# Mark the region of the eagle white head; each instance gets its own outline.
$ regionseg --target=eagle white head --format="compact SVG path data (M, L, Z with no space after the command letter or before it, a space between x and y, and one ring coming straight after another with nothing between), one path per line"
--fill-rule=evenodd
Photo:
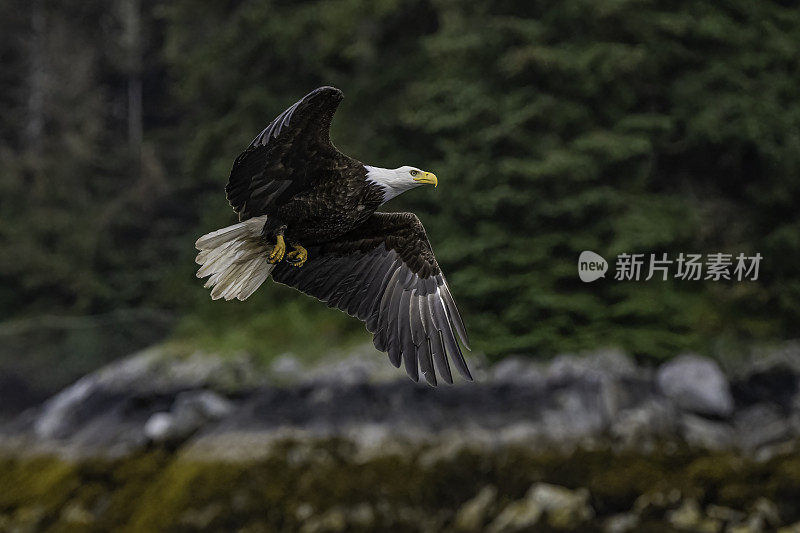
M367 172L366 179L371 182L382 187L384 194L383 202L386 202L400 194L406 191L424 184L431 184L435 187L439 184L436 175L410 166L404 166L394 169L389 169L365 165Z

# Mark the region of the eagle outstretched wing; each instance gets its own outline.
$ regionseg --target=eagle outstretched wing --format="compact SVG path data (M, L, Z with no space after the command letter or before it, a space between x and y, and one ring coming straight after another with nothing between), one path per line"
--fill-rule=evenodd
M453 383L447 355L466 379L473 380L455 336L469 349L468 338L460 315L445 279L436 261L424 229L418 217L411 213L374 213L363 225L332 241L308 248L309 259L301 269L284 263L278 264L272 272L273 279L297 289L364 321L369 331L374 334L374 343L377 348L388 353L391 362L398 368L403 361L407 372L414 381L418 381L420 368L429 385L437 385L436 372L448 383Z
M339 89L327 86L316 89L277 116L251 143L245 151L235 160L226 189L227 198L241 220L269 213L292 196L310 185L310 180L324 170L341 165L350 160L334 147L329 138L331 120L344 95Z

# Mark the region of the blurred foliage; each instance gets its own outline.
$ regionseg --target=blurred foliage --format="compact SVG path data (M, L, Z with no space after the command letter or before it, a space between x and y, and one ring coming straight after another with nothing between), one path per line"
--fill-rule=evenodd
M173 330L174 320L171 314L145 308L135 309L118 309L101 315L77 316L40 315L0 322L0 422L13 416L28 407L38 404L92 371L113 361L160 341Z
M288 353L308 362L330 355L334 349L345 350L366 342L369 337L363 324L344 315L332 311L317 301L299 296L290 288L282 286L272 291L259 291L246 301L230 307L221 320L219 306L204 304L197 307L194 312L187 314L175 329L172 335L177 345L187 349L196 348L223 354L230 354L243 351L260 356L261 362L267 362L275 356ZM272 297L274 293L286 293L280 303L276 305Z
M8 17L0 21L0 99L10 112L0 117L0 316L7 318L47 312L96 313L119 307L152 307L182 314L177 336L227 347L267 352L304 343L312 334L333 344L367 336L354 321L282 287L264 286L251 303L213 303L193 276L192 243L198 235L235 221L222 191L233 158L275 115L315 86L336 84L346 95L332 129L338 148L364 162L389 167L410 164L437 172L443 187L412 192L392 202L388 210L413 209L420 215L462 310L476 347L494 356L516 353L543 354L615 344L643 356L666 357L686 349L740 346L752 341L792 337L800 315L800 220L796 206L800 196L800 12L780 2L663 3L644 0L488 1L467 0L205 1L117 0L111 3L84 2L79 9L44 0L3 0ZM620 253L760 252L764 258L759 282L613 282L613 258ZM588 248L611 262L608 278L585 286L575 274L578 253ZM144 140L130 144L129 96L138 79L144 88ZM141 11L137 26L124 8L132 4Z

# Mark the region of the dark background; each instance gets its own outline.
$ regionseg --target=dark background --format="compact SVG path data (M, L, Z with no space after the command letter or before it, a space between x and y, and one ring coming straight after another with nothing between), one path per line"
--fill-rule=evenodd
M800 275L800 11L796 2L757 1L539 0L249 0L0 0L0 530L5 531L531 531L745 531L800 530ZM223 193L234 158L278 113L321 84L338 86L346 95L333 122L332 139L342 151L368 164L391 168L407 164L437 173L440 186L409 191L384 208L418 213L464 316L474 350L468 357L477 382L435 387L413 383L373 348L363 324L289 288L267 282L246 302L214 302L195 275L195 239L237 220ZM757 281L614 281L615 259L620 254L762 254ZM576 264L583 250L593 250L611 263L605 279L581 283Z
M3 0L0 5L0 332L2 380L27 395L43 394L110 359L161 340L224 353L247 351L267 360L289 350L303 358L370 339L359 323L289 289L268 283L245 303L212 302L195 273L193 241L201 234L236 221L222 191L234 158L273 117L317 85L336 85L347 95L334 121L332 136L340 150L369 164L392 167L409 164L437 173L441 187L410 192L386 208L418 212L459 303L476 349L496 360L512 353L546 358L562 352L617 346L645 360L667 359L689 349L718 357L736 357L754 347L792 338L800 315L800 216L800 13L792 2L672 2L601 0L541 1L364 0L287 2L117 0L73 2ZM613 281L613 258L620 253L762 253L759 281ZM612 262L610 276L589 285L575 275L578 253L594 249Z

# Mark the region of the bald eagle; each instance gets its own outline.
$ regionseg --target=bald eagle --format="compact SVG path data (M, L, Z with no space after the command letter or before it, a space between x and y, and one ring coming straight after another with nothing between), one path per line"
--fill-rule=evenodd
M465 379L473 380L456 337L469 349L467 333L448 284L436 260L422 223L414 213L376 213L378 207L405 191L427 184L437 187L437 176L411 166L388 169L364 164L339 152L328 138L332 117L344 95L334 87L319 87L277 116L235 160L226 189L227 198L241 222L205 235L196 241L199 278L210 276L205 285L213 299L247 299L268 277L297 289L364 321L378 349L387 353L392 364L398 368L402 362L410 378L418 382L420 369L428 384L436 386L437 374L449 384L453 381L447 354ZM287 254L287 243L293 248Z

